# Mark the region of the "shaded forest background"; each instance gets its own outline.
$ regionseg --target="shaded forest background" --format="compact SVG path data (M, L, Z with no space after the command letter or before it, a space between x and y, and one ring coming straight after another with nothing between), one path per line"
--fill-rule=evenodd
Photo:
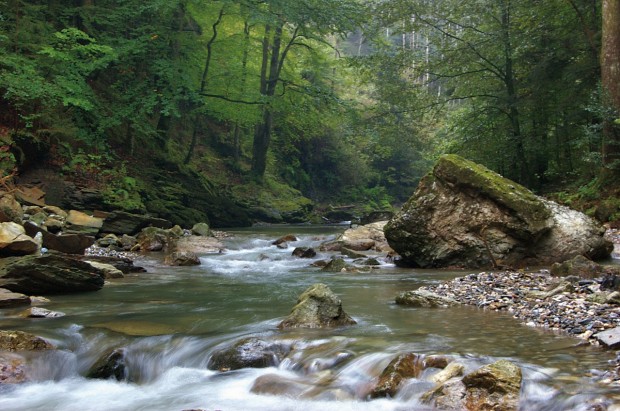
M104 0L42 1L0 0L0 163L4 183L44 182L57 175L78 190L95 190L100 197L97 208L153 213L186 224L209 219L214 226L246 225L254 221L283 222L316 221L343 205L353 205L354 214L390 209L405 201L441 153L456 153L480 163L524 185L608 221L620 220L620 199L617 192L619 108L601 80L603 8L615 1L575 0L473 0L375 0L222 0Z

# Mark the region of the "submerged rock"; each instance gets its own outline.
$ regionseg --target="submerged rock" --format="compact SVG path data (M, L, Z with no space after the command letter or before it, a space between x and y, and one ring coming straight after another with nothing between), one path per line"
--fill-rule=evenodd
M504 178L482 166L454 155L444 155L436 164L432 172L421 180L417 190L400 211L385 227L385 234L389 243L401 256L404 262L421 267L439 267L458 266L471 268L506 265L544 265L566 260L580 254L593 259L607 257L612 249L611 243L604 238L604 228L586 215L539 197L520 185Z
M26 382L29 380L26 373L26 362L23 357L12 353L0 353L0 386L4 384L16 384Z
M391 361L387 367L383 371L379 378L378 382L369 395L373 398L386 397L394 397L403 381L408 378L415 378L419 376L424 367L424 363L422 357L413 353L408 353L399 355Z
M281 244L290 242L294 242L298 241L297 237L295 235L289 234L284 236L283 236L273 242L272 245L276 245L276 246Z
M93 365L86 374L86 378L99 379L115 379L118 381L122 381L127 379L126 361L125 354L126 354L124 349L114 349L103 354Z
M285 356L290 352L291 348L290 344L280 342L266 341L255 337L251 337L239 341L230 347L225 348L214 352L208 362L208 368L213 370L228 371L246 368L264 368L278 365Z
M299 397L306 391L311 389L312 385L302 381L291 378L287 378L277 374L267 374L257 378L253 384L250 391L256 394L278 396L283 396L295 398Z
M343 258L333 258L322 267L321 271L332 272L338 272L345 271L347 267L347 265Z
M289 328L319 328L344 326L356 324L356 321L343 311L341 300L324 284L319 283L312 286L299 296L297 304L292 310L288 317L283 320L277 327L282 329Z
M309 247L298 247L293 250L292 255L301 258L314 258L317 254L315 250L313 248Z

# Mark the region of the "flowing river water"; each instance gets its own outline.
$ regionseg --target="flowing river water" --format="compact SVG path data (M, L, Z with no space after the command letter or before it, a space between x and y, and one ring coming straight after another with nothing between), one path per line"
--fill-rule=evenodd
M449 355L465 365L467 372L499 359L508 359L520 365L524 376L520 407L524 410L587 410L597 400L616 402L620 391L597 383L592 374L607 368L615 353L590 346L580 346L577 339L522 325L509 315L467 307L439 309L408 309L394 304L396 293L467 274L463 272L402 269L386 264L368 273L328 273L309 266L310 260L291 257L293 246L316 246L343 231L343 227L295 227L239 229L227 240L225 253L201 256L202 265L188 268L162 266L160 257L152 255L136 262L149 271L112 281L99 292L53 297L45 308L67 314L53 319L19 319L17 310L0 310L0 328L32 332L53 342L59 350L29 354L29 383L0 387L0 410L80 410L175 411L198 409L213 411L270 410L337 411L352 410L427 410L419 401L420 395L434 386L423 378L409 380L395 398L370 400L360 396L396 354L406 352ZM357 326L328 330L277 330L277 324L289 313L299 294L316 282L326 283L342 300L344 310L358 322ZM206 366L213 351L249 336L297 342L295 352L275 367L222 372L209 370ZM129 382L87 379L83 375L104 352L121 347L125 349ZM293 395L257 395L250 391L257 378L271 373L305 388ZM287 249L278 249L270 243L285 233L294 233L300 240ZM329 254L318 254L316 259L329 258ZM327 370L322 364L338 363Z

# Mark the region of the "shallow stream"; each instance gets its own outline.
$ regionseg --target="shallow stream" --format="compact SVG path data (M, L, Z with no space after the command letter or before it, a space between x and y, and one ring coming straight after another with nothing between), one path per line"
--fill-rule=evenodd
M32 332L51 341L60 349L31 355L29 373L34 382L13 386L0 386L0 410L106 410L210 410L304 410L428 410L418 401L421 394L433 386L422 378L410 380L395 398L371 400L356 395L365 391L394 355L404 352L450 355L466 365L466 372L499 359L509 359L520 365L524 374L521 405L522 410L587 410L593 401L620 402L620 391L597 384L591 374L607 368L615 353L588 346L579 346L576 339L521 325L509 315L466 307L439 309L412 309L394 305L396 293L467 274L462 272L402 269L386 264L368 273L326 273L308 265L311 261L290 256L294 246L315 246L343 231L343 227L298 227L257 228L233 231L234 236L226 240L226 253L201 256L202 266L188 268L164 267L159 256L152 255L136 262L149 272L111 281L100 292L52 297L45 308L67 314L57 319L19 319L19 310L0 310L0 328ZM344 309L359 325L343 329L278 331L277 324L289 313L299 294L316 282L326 283L342 300ZM298 341L297 351L277 367L221 372L208 370L206 366L213 351L250 335L270 339ZM125 348L130 382L85 379L83 375L104 352L121 347ZM257 395L249 391L257 378L272 373L307 388L299 395ZM270 243L285 233L293 233L301 239L283 251ZM323 366L339 356L347 358L327 371ZM329 254L319 254L316 259L330 258Z

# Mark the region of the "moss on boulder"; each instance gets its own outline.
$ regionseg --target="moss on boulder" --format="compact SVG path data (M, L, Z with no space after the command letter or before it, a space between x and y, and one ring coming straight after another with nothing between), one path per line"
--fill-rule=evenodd
M536 265L546 265L581 255L591 258L602 258L610 254L612 244L603 238L604 230L598 223L583 214L559 205L536 195L522 186L499 175L491 170L455 155L445 155L440 158L430 174L422 179L416 191L399 213L386 224L384 231L389 244L400 255L405 263L421 267L444 267L455 266L467 268Z

